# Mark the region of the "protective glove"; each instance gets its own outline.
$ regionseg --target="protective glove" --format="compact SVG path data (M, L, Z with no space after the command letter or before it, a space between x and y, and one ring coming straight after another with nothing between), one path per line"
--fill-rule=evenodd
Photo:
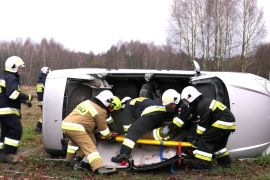
M108 136L107 138L106 136L106 140L111 143L112 143L116 142L116 138L112 136Z
M28 101L26 101L25 103L30 109L32 107L32 103Z

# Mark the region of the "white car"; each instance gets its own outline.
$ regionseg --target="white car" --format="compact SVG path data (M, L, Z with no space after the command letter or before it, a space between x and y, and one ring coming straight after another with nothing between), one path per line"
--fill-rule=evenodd
M74 109L76 105L85 100L94 96L103 89L111 89L114 94L120 98L127 96L134 98L140 96L146 96L160 102L161 95L166 89L173 88L180 92L187 86L192 85L196 86L205 96L217 99L225 104L232 112L235 116L237 129L230 137L227 146L232 158L246 158L255 157L267 151L270 144L270 135L269 131L270 125L270 81L261 77L247 73L221 72L200 72L198 66L196 66L196 71L164 70L111 69L98 69L90 68L57 70L50 72L47 78L44 95L43 118L43 141L46 152L55 156L65 154L66 142L61 127L62 120ZM138 144L132 152L132 165L129 164L129 168L144 170L161 166L168 164L178 159L177 151L177 147L173 146L165 146ZM119 153L121 143L111 143L100 141L98 144L98 149L106 165L120 168L128 166L114 164L109 159ZM151 84L152 88L148 88L146 84Z

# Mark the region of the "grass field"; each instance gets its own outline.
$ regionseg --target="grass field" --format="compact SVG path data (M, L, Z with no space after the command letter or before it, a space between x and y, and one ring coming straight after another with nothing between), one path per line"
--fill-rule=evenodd
M270 179L270 156L259 157L253 160L245 161L235 160L233 163L231 168L224 169L216 167L209 171L193 171L177 170L175 174L170 173L170 168L165 168L160 170L140 173L137 173L122 171L115 175L111 176L99 176L92 173L89 175L83 171L78 171L66 166L64 161L50 161L49 155L43 150L42 141L42 136L34 131L37 122L41 115L41 112L37 104L36 98L33 102L33 107L29 108L23 105L22 110L22 122L24 130L18 154L21 163L15 165L0 163L0 179L22 179L26 180L33 179L94 179L109 179L113 180L126 179L132 179L136 180L143 179L167 179L171 180L178 179L252 179ZM30 93L35 94L35 89L32 87L22 87L23 90Z

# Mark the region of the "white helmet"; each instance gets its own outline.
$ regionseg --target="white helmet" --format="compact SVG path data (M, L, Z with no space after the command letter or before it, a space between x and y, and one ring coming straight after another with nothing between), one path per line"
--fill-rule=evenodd
M109 90L104 90L100 92L96 97L98 99L102 102L104 106L109 107L110 105L113 101L113 93Z
M51 71L48 67L42 67L41 70L42 73L47 74Z
M172 89L169 89L165 91L162 95L162 103L163 105L167 105L172 103L177 104L180 102L180 95L176 90Z
M201 94L195 87L191 86L188 86L184 88L181 94L181 98L182 100L186 100L190 103L194 101L195 99L201 95Z
M17 56L12 56L8 58L5 63L5 70L11 72L15 73L18 72L18 68L21 67L25 67L24 61L21 58Z

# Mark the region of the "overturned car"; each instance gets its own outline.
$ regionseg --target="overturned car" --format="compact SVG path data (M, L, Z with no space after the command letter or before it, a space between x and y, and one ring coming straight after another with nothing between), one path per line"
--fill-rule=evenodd
M127 96L132 98L141 97L146 97L151 98L157 101L161 101L161 95L167 89L172 88L180 92L187 86L192 85L198 88L204 96L217 99L227 106L231 110L235 116L237 129L230 137L227 146L232 158L245 158L256 157L266 151L270 144L270 136L269 132L270 122L270 83L267 79L251 74L245 73L219 72L200 72L198 65L196 71L164 70L106 69L96 69L92 68L57 70L51 72L47 77L44 96L43 121L43 141L46 152L54 156L65 154L67 144L61 128L61 122L75 107L79 103L94 96L103 89L110 89L117 96L121 99ZM127 168L135 170L145 170L167 165L179 160L181 156L182 149L190 147L190 144L182 141L184 134L172 140L162 142L150 139L140 139L132 153L132 161L127 164L116 164L111 162L111 158L119 153L121 143L110 143L100 140L97 145L98 150L105 164L110 167L123 168ZM122 126L121 122L125 115L120 112L114 118L117 126ZM117 140L120 141L123 139L120 135Z

